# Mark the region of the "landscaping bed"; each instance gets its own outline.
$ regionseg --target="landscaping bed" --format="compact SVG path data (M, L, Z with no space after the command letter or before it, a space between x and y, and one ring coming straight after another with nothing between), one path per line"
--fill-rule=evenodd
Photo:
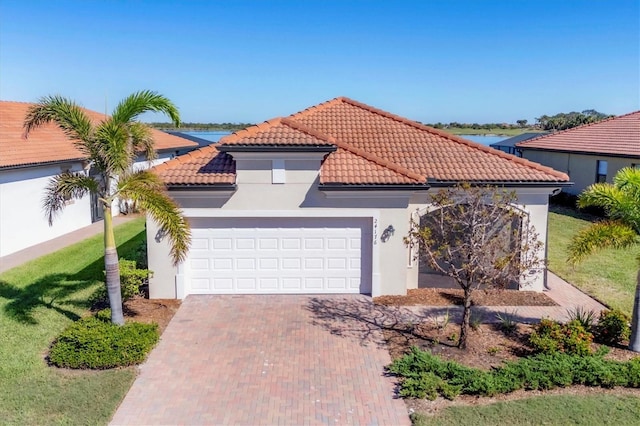
M487 370L503 365L505 361L514 361L534 354L528 342L534 326L523 324L516 324L512 333L505 333L499 324L480 324L471 329L467 350L457 349L455 340L459 333L459 324L428 321L409 327L406 332L396 329L383 330L392 360L398 359L409 352L411 345L427 351L444 360L457 362L465 366ZM515 390L514 392L487 397L468 395L460 395L452 401L439 397L432 401L425 399L405 399L408 409L412 412L434 415L449 407L479 406L491 404L502 401L512 401L545 395L572 395L579 396L602 395L622 396L629 395L640 399L640 389L617 387L610 389L577 385L542 391ZM612 346L604 359L620 361L627 361L637 357L638 353L628 351L624 345ZM594 350L600 346L593 344Z
M149 299L142 296L137 296L124 303L124 315L127 320L150 324L151 323L157 323L160 334L162 334L180 306L182 300L174 299Z
M459 289L437 288L408 289L407 295L397 296L381 296L373 299L374 303L390 306L409 306L414 305L439 306L462 305L463 301L463 291ZM472 304L476 306L555 306L557 305L553 300L543 293L530 291L487 289L489 290L474 290L472 297Z

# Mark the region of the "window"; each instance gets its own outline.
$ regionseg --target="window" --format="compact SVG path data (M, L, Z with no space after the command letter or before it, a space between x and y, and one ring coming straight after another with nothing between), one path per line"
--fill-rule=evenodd
M607 178L607 165L608 167L607 161L602 160L598 160L597 162L597 166L596 183L606 182Z

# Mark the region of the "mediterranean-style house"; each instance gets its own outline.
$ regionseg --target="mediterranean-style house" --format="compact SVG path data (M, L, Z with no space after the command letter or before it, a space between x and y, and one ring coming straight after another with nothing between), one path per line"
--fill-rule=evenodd
M284 118L277 118L224 137L217 143L178 157L154 168L167 185L170 194L181 206L191 225L192 243L186 260L175 268L170 261L168 244L161 229L149 219L147 225L149 268L155 272L150 282L150 297L155 298L183 298L189 294L356 293L379 295L406 294L407 289L422 286L429 275L402 239L409 231L410 219L427 214L430 210L429 193L465 180L474 184L498 185L516 190L523 217L534 225L542 241L546 241L548 198L551 193L571 183L567 175L549 168L440 131L341 96ZM546 275L544 270L535 270L519 283L520 288L542 291Z
M97 201L88 196L78 200L69 200L68 205L50 227L42 208L42 200L45 188L50 178L64 171L92 174L89 162L59 128L53 124L46 125L31 132L27 140L23 136L23 123L28 109L32 104L20 102L0 101L0 258L37 244L41 243L89 225L101 217L102 210L98 208ZM199 146L194 142L158 131L152 130L157 149L158 157L152 164L142 160L137 163L135 167L146 167L166 161L187 150ZM94 120L98 121L104 118L104 114L86 110L87 114Z
M545 165L568 174L574 183L572 187L563 189L565 192L575 195L579 194L591 184L599 182L612 182L612 178L621 169L625 167L640 167L640 111L637 111L595 123L589 124L528 140L517 144L515 148L521 152L522 157Z

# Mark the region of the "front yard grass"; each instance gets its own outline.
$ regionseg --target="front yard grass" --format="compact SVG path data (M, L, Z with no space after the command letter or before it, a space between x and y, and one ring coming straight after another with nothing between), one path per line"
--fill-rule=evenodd
M548 252L549 269L565 280L614 309L620 309L630 315L632 310L638 266L636 258L639 249L607 249L590 256L574 267L567 263L568 253L567 248L572 238L582 229L588 226L595 218L591 216L580 214L571 209L552 206L549 213Z
M516 401L502 402L481 406L469 406L449 407L436 416L418 415L413 418L413 424L417 426L438 425L456 425L465 424L481 426L486 425L556 425L560 424L583 425L628 425L639 424L638 414L640 410L640 398L629 396L601 395L581 396L559 395L534 397Z
M47 366L45 358L50 344L70 323L86 315L89 307L88 298L102 283L103 266L103 239L102 234L10 270L0 275L0 418L2 424L106 424L134 380L136 372L131 368L103 371L70 371ZM143 217L116 227L116 237L120 258L132 258L136 249L145 238Z

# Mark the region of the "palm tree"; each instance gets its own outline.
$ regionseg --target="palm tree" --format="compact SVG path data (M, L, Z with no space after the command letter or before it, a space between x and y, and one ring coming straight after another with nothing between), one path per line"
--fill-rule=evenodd
M578 197L578 207L596 206L604 209L609 219L601 222L595 223L575 236L569 247L570 254L569 262L576 263L597 250L607 247L624 248L637 244L640 233L640 169L629 167L621 169L615 176L613 184L605 183L598 183L590 186ZM632 317L632 330L629 347L631 351L640 352L640 272L639 270ZM637 259L640 263L640 255Z
M175 265L185 259L190 241L190 230L177 205L166 194L164 185L156 175L146 170L133 171L132 165L140 154L150 161L156 157L153 140L149 127L135 120L141 114L149 111L165 113L177 127L180 123L178 110L172 102L163 96L151 91L140 91L129 96L119 103L111 115L98 123L93 122L84 110L71 100L60 96L42 97L38 103L29 108L24 123L24 134L26 139L30 132L47 123L54 122L87 158L98 173L94 178L81 173L62 173L52 178L46 188L43 204L50 226L54 219L64 208L67 200L80 198L90 193L96 194L104 213L104 240L106 283L111 310L111 321L119 325L124 324L120 285L119 264L114 235L112 217L112 203L118 199L132 200L143 212L147 212L161 227L169 238L173 261Z

